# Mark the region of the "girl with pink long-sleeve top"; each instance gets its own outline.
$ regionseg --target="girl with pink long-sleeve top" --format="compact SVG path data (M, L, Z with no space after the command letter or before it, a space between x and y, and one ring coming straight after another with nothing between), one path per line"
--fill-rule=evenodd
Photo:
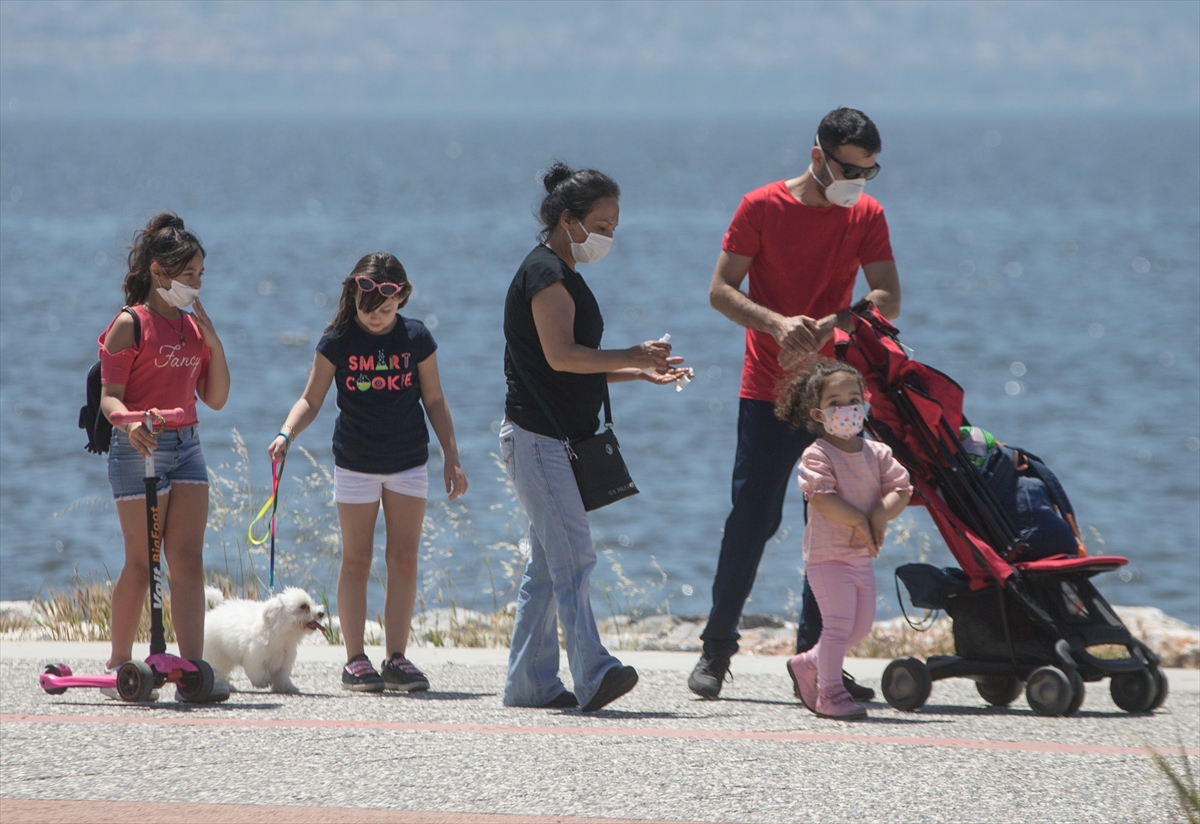
M866 717L866 709L855 703L843 686L842 665L846 650L861 641L871 629L875 613L875 584L871 561L879 555L888 522L905 509L913 492L907 471L897 462L888 446L860 437L865 418L864 387L861 375L849 365L818 357L784 385L776 406L777 417L822 434L801 456L799 482L808 503L808 518L802 543L807 575L821 610L823 630L817 646L790 659L787 667L798 696L809 710L823 717L850 719Z

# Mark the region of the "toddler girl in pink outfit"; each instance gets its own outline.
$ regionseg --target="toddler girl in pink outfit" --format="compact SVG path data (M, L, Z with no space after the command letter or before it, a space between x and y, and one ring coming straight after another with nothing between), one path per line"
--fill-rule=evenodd
M855 703L842 684L842 663L846 651L869 634L875 615L875 582L871 563L882 545L887 523L906 507L913 491L907 471L897 462L888 446L860 437L865 418L864 385L861 375L849 365L825 358L816 358L786 383L775 406L778 418L822 434L801 456L799 482L808 503L808 518L803 537L803 553L808 579L820 607L823 629L817 646L790 659L787 666L797 694L807 708L820 716L841 719L866 718L866 709Z

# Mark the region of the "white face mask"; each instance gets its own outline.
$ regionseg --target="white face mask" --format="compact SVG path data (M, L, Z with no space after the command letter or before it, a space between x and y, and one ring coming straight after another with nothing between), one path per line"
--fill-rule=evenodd
M865 417L865 407L862 403L849 406L834 406L820 410L824 418L823 424L826 432L836 437L846 440L858 435L863 429Z
M577 243L568 235L572 255L577 263L594 263L603 258L610 251L614 239L598 233L589 233L580 221L580 225L585 232L586 236L583 243Z
M866 181L864 177L853 180L839 180L833 177L833 173L829 166L829 160L818 140L817 145L825 161L825 166L830 175L832 181L825 185L813 171L814 178L825 187L825 197L833 204L847 209L855 205L864 191ZM811 163L809 170L812 171Z
M173 279L169 290L158 287L157 292L168 304L176 308L185 309L192 305L199 293L199 288L187 286L177 279Z

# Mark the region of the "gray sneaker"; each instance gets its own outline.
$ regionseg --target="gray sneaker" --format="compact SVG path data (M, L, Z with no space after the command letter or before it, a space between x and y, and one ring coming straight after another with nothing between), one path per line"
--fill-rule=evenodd
M430 685L425 674L403 655L399 653L394 653L389 661L384 662L380 670L385 689L414 692L428 690Z

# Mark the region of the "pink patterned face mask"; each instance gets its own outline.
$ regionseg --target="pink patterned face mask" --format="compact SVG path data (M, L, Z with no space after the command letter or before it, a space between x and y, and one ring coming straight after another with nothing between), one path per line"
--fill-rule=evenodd
M862 403L848 406L833 406L820 410L824 417L823 424L826 432L838 438L846 440L858 435L863 429L865 417L865 407Z

